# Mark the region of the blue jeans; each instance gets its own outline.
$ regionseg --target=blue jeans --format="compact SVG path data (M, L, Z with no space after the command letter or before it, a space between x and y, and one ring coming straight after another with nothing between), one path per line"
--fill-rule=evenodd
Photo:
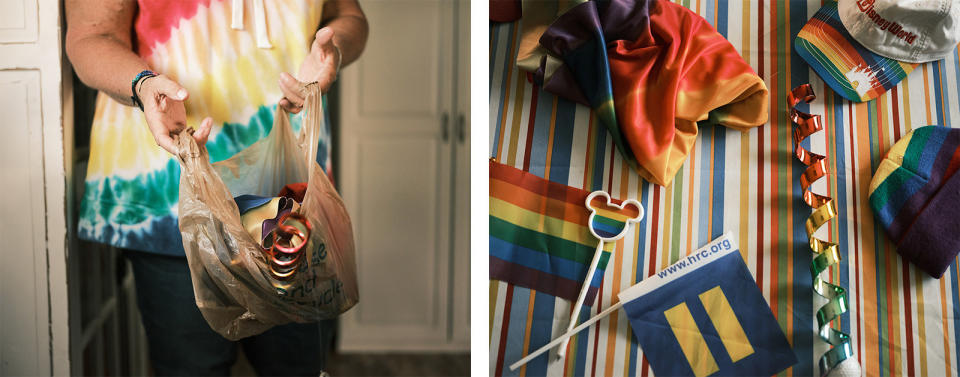
M175 257L135 251L124 251L125 256L132 262L137 294L137 301L148 340L150 357L156 376L181 375L229 376L231 367L236 359L237 343L241 343L246 357L259 375L280 376L318 376L324 368L334 324L333 320L304 324L292 323L275 327L261 334L243 339L237 342L229 341L211 329L201 314L195 302L188 264L185 257Z

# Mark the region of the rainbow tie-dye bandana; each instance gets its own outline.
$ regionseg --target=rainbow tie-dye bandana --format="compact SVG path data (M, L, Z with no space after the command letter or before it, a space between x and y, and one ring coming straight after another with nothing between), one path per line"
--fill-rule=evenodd
M576 6L560 16L541 36L540 45L564 63L558 67L549 66L550 58L545 58L536 76L546 90L568 99L589 105L612 136L613 141L627 163L634 167L642 177L656 184L668 185L685 160L693 145L701 123L720 124L741 130L764 124L768 118L768 91L763 82L727 40L702 18L684 7L661 0L609 0L587 2Z

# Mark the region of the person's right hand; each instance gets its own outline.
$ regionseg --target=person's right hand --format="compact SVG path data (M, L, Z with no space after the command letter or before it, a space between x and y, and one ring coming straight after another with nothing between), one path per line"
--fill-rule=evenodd
M144 107L143 109L147 124L158 145L170 153L176 155L177 149L173 137L186 127L186 117L184 103L188 96L187 90L165 75L159 75L146 79L140 83L138 94ZM193 136L200 146L204 146L212 126L212 118L205 118Z

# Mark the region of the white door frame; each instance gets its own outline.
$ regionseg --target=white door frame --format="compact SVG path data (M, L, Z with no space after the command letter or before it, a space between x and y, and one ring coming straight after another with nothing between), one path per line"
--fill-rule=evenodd
M12 336L0 335L0 374L57 375L70 375L67 276L66 260L67 254L68 183L72 175L66 158L72 156L72 124L65 125L63 112L64 90L62 84L64 75L60 0L3 0L0 5L0 89L8 100L0 103L0 127L6 137L0 138L0 147L18 158L1 162L0 173L8 180L0 184L0 188L29 188L27 197L5 198L12 202L0 204L0 208L15 212L0 211L0 260L8 264L15 260L23 260L15 274L0 274L0 289L4 293L0 305L0 331ZM30 309L32 316L20 315ZM13 245L29 245L18 249Z

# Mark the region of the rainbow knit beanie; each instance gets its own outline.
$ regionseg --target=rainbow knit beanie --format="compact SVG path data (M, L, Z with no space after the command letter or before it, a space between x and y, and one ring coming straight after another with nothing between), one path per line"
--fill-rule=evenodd
M915 129L896 142L881 162L870 183L869 202L878 222L882 225L902 256L935 278L941 277L960 251L960 174L955 174L960 166L960 130L937 126L928 126Z

